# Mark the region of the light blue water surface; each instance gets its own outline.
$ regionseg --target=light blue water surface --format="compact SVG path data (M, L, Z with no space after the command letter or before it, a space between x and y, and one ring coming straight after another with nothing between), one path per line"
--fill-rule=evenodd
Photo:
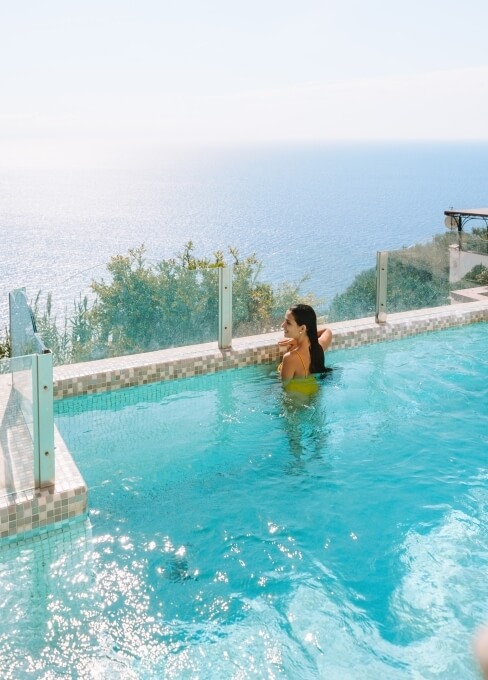
M8 290L25 286L30 300L40 291L53 293L53 309L61 322L65 308L69 317L79 293L89 292L90 281L107 276L105 266L111 257L145 243L150 261L176 256L188 240L194 241L198 255L210 255L216 250L234 246L245 256L255 252L263 263L262 278L274 284L301 280L307 273L310 279L303 287L328 304L336 293L343 291L360 271L375 265L376 251L395 249L430 240L433 234L445 232L443 211L449 208L486 208L488 143L453 143L287 144L174 153L156 149L149 155L132 157L117 168L0 170L0 328L7 324Z
M470 646L474 629L488 618L488 327L487 323L329 354L330 371L316 396L302 402L283 393L273 366L261 366L58 402L56 421L90 488L90 531L39 540L33 545L1 551L0 586L4 594L0 622L0 666L11 678L325 678L333 680L473 679L478 677Z

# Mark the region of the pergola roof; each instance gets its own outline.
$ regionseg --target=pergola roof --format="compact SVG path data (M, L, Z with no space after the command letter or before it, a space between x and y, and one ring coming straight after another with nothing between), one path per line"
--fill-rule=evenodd
M473 217L488 218L488 208L482 208L478 209L471 209L455 210L453 209L445 210L444 213L447 216Z

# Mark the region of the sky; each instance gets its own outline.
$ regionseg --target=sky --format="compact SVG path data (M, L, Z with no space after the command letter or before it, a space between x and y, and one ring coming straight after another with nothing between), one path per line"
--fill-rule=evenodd
M77 0L0 0L0 165L55 164L69 157L79 162L130 147L160 145L179 146L358 140L488 140L488 51L486 47L487 0L299 0Z

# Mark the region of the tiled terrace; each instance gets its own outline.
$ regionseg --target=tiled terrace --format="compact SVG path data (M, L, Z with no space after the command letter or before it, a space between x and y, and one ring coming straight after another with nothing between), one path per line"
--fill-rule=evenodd
M32 448L10 389L9 376L0 376L0 471L0 539L15 540L49 528L58 527L86 514L87 492L85 484L59 432L55 430L56 484L51 488L32 490ZM54 372L54 398L58 399L190 376L250 365L277 361L280 354L277 342L282 332L234 339L232 350L219 350L216 343L212 343L168 349L141 354L55 367ZM334 334L332 350L350 348L377 342L401 339L412 335L488 320L488 298L483 296L480 300L441 307L389 315L386 324L376 324L373 317L329 325Z

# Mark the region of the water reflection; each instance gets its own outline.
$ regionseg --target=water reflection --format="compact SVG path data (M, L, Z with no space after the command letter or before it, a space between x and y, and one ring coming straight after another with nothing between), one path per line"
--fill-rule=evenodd
M318 460L324 456L330 428L327 421L326 400L326 390L330 389L332 382L337 380L338 374L338 369L330 370L317 380L317 389L308 391L304 390L281 390L279 396L281 412L284 430L288 439L290 456L285 469L286 474L293 475L300 475L305 473L308 464L313 460Z

